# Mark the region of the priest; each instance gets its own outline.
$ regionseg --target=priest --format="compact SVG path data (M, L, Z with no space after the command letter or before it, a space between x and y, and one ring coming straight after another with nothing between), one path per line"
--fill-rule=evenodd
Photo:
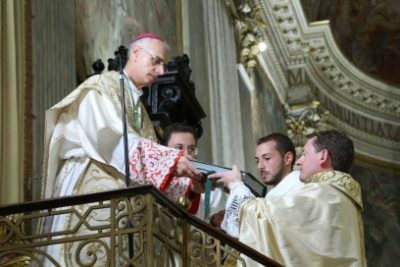
M210 178L219 178L218 182L224 183L230 190L223 224L231 225L228 229L240 228L229 233L238 233L236 236L239 240L285 266L292 267L310 266L327 267L366 267L362 214L362 202L360 184L348 174L349 170L354 158L354 151L353 142L344 134L334 130L329 130L307 136L307 140L303 153L297 162L300 172L300 179L305 185L282 196L272 196L268 198L255 198L241 180L240 172L235 165L230 172L212 174ZM247 266L262 266L248 258L246 259Z
M46 118L43 193L44 198L65 196L78 193L82 179L91 179L88 169L92 168L100 168L108 174L122 176L125 172L124 155L122 137L122 118L120 76L118 72L112 71L92 76L61 101L47 111ZM125 84L128 128L128 133L131 180L139 184L152 183L172 199L176 200L183 194L188 193L192 183L191 179L173 179L174 176L188 176L201 179L201 175L178 150L170 149L156 144L157 139L151 122L140 100L140 96L143 92L142 88L151 85L160 75L164 74L167 60L168 45L158 36L152 33L144 33L133 39L129 47L129 58L124 70L123 80ZM99 184L92 190L99 191L109 189L106 185Z
M129 182L133 184L152 184L172 200L176 201L182 196L189 196L191 190L195 190L194 181L202 178L201 174L179 150L158 145L152 124L140 100L143 88L152 84L159 76L164 74L169 48L162 38L152 33L143 33L134 38L128 48L128 60L122 74L112 71L92 76L85 81L61 101L46 112L45 146L43 176L43 198L52 198L91 193L125 187L125 164L122 119L122 109L120 79L123 79L126 97L129 164L130 172ZM58 245L49 247L50 261L57 262L63 266L79 266L75 256L66 246ZM47 219L41 231L59 232L70 229L76 222L74 216L65 215ZM95 213L90 219L92 225L100 224L110 216ZM100 257L96 266L104 266Z

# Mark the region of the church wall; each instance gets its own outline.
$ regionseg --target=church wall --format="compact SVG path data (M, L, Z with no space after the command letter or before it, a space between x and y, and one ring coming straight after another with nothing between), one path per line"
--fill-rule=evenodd
M252 117L251 97L251 93L242 78L239 78L239 88L241 103L242 103L241 108L241 117L243 128L244 155L244 158L246 167L246 171L250 172L256 177L258 177L258 173L254 158L255 152L255 146L257 139L255 135L254 137L251 115Z
M278 98L272 84L265 78L263 72L256 72L256 89L259 95L258 99L260 103L259 110L256 111L260 113L260 124L262 127L260 132L260 136L256 137L257 138L264 136L273 132L279 132L284 133L286 132L285 115L284 110L281 103Z
M203 134L198 143L199 151L199 160L206 162L212 162L211 134L211 130L210 115L208 111L210 107L209 95L207 91L208 83L208 72L205 71L207 64L204 59L207 52L205 44L205 33L203 15L203 5L201 1L182 1L182 15L183 37L183 52L189 56L192 70L192 79L195 85L196 95L202 107L206 111L207 117L202 121L203 130Z
M101 58L107 67L107 58L114 58L114 51L121 45L128 46L133 37L142 32L153 32L164 38L171 48L170 56L174 56L178 54L178 39L181 33L178 30L176 13L179 2L174 0L160 1L141 1L137 0L133 1L120 0L114 1L92 0L93 1L76 0L76 26L77 60L77 69L80 82L85 79L87 75L92 73L91 64L96 60Z
M245 81L246 77L240 76L240 83L241 113L243 128L244 152L245 158L246 170L252 173L255 177L259 176L256 163L254 158L256 145L258 139L274 132L286 133L285 116L284 111L272 85L260 69L256 69L254 86L250 88Z

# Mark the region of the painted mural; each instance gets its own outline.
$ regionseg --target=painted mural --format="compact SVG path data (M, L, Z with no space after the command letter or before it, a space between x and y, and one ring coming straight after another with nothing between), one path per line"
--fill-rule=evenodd
M340 0L334 1L312 0L301 0L309 21L330 20L332 31L335 38L340 48L349 60L360 69L374 77L385 81L392 84L400 85L400 0Z
M360 182L362 189L362 193L364 205L363 215L367 261L369 266L391 267L400 260L400 204L400 177L394 173L392 175L369 170L361 167L355 166L352 170L352 175Z

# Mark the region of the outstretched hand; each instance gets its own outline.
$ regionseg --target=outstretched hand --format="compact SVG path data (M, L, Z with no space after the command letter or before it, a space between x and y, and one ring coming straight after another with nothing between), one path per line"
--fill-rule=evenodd
M229 188L229 185L235 182L239 182L242 181L241 174L237 166L238 165L233 165L232 170L224 172L220 172L209 175L208 178L214 179L218 179L217 182L218 183L223 183L224 185L225 186Z
M174 175L178 177L189 177L195 180L200 181L202 180L202 173L193 166L189 159L188 160L185 156L181 156L183 157L180 157L175 167L174 171Z

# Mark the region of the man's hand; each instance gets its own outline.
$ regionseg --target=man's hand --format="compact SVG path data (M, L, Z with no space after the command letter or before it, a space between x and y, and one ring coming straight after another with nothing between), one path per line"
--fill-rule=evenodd
M190 189L195 193L200 193L198 194L205 192L205 187L204 182L193 179L192 182L193 180L193 187Z
M223 183L224 185L225 186L229 188L230 184L231 184L235 182L240 182L242 181L241 174L237 166L235 165L233 165L232 170L224 172L215 173L208 176L208 178L214 179L218 179L217 182L219 183Z
M224 218L225 212L225 210L222 210L212 215L210 219L210 224L216 227L221 228L221 225Z
M174 171L174 175L178 177L189 177L197 181L202 181L202 173L194 167L190 161L184 156L182 156L178 161L178 162L175 167Z

